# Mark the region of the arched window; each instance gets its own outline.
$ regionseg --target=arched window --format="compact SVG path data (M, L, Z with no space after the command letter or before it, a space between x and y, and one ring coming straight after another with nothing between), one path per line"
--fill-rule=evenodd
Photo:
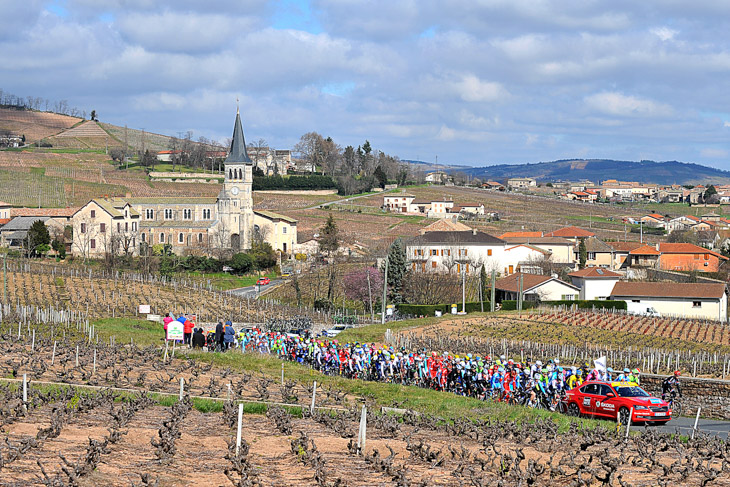
M142 242L146 242L146 235L147 234L143 233L141 235L141 240Z
M160 233L160 243L164 243L165 239L165 235L164 233Z
M198 235L198 243L202 243L203 241L203 235L204 234L200 233Z
M180 243L180 244L184 243L184 235L181 231L178 236L178 243Z

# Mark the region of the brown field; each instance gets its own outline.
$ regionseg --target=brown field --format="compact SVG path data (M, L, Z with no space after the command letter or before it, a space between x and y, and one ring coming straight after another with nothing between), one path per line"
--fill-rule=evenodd
M368 402L367 443L359 455L356 438L360 410L355 399L335 389L320 390L318 405L333 404L333 410L299 411L299 405L308 403L308 384L294 384L288 403L297 409L287 410L269 405L241 418L242 446L238 456L234 450L238 409L232 400L212 413L211 402L142 397L141 390L177 391L179 377L194 381L187 393L223 398L230 382L232 399L262 398L270 390L268 401L280 400L278 384L263 375L213 365L198 359L175 358L164 362L159 349L124 346L79 346L79 366L75 366L75 346L70 344L58 347L51 367L51 339L39 335L33 352L25 335L21 343L4 336L0 344L5 372L32 377L27 405L24 409L18 384L0 387L3 434L1 485L10 487L32 485L74 485L247 486L482 486L627 485L636 486L675 485L728 487L730 480L725 474L730 451L727 441L701 436L686 440L649 431L625 439L611 431L575 421L563 432L548 418L525 424L490 419L486 413L479 420L446 422L428 414L406 413L401 419L377 413L376 403ZM38 386L39 382L50 377L62 382L107 385L131 389L123 399L118 392L83 392L83 388ZM39 374L39 363L49 368ZM98 367L93 371L94 355Z
M0 128L9 130L17 134L24 134L29 142L39 140L54 135L79 123L83 119L53 113L0 108Z

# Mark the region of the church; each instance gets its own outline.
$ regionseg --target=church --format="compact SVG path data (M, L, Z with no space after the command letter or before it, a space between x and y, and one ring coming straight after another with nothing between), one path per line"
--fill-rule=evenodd
M74 213L72 252L77 256L96 258L109 254L139 255L141 248L168 244L176 255L204 255L221 256L248 250L257 242L267 242L285 258L292 255L297 239L297 220L268 211L254 210L252 197L253 163L248 154L239 110L237 110L230 151L224 163L225 172L223 185L217 198L199 197L105 197L92 199Z

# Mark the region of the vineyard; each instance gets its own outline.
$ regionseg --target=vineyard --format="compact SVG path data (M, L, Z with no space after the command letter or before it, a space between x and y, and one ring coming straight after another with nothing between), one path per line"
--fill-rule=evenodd
M268 486L432 486L443 485L502 486L603 485L627 486L682 485L729 486L730 450L728 442L698 434L690 440L649 431L628 437L586 420L559 425L549 413L526 422L507 421L488 416L493 404L470 400L479 414L471 420L439 417L430 413L405 410L402 415L381 414L379 405L398 406L396 389L409 398L412 389L381 384L393 391L386 405L365 399L365 441L359 434L363 401L334 384L349 387L353 381L334 381L293 364L287 364L285 380L258 372L267 362L231 351L220 366L198 354L168 354L156 347L140 348L136 344L96 343L81 322L70 322L65 325L39 325L7 323L0 326L0 365L6 378L0 385L0 416L6 441L0 449L0 484L11 486L133 485ZM239 401L244 404L240 448L236 443ZM457 400L440 393L420 390L436 400ZM22 377L29 379L27 394L23 394ZM310 397L315 394L317 407L310 409ZM316 391L312 379L323 382Z
M136 317L139 304L150 305L152 313L163 315L167 312L196 314L200 322L216 322L222 319L230 319L235 322L262 323L274 318L308 317L317 323L330 322L331 316L310 309L278 305L270 301L242 298L230 293L216 291L196 281L167 281L143 275L129 275L96 273L62 267L9 262L7 276L7 302L17 307L32 306L39 308L67 309L82 311L88 320L107 318Z
M549 356L559 357L564 364L581 364L603 355L607 356L609 363L616 368L635 367L650 373L668 373L679 368L689 375L720 378L730 376L730 339L726 325L689 320L652 319L622 314L532 310L518 315L443 321L429 326L399 332L387 337L392 344L412 349L423 348L467 352L485 355L518 354L521 359Z

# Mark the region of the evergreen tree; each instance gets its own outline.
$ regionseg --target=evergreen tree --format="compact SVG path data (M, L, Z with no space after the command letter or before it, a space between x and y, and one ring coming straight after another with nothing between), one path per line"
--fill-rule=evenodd
M482 265L480 273L480 284L482 292L482 301L487 301L491 291L491 287L488 278L486 270L484 265Z
M379 165L375 170L373 174L377 181L378 181L378 185L383 189L384 189L387 183L387 176L382 168L383 167Z
M387 281L389 290L389 302L397 304L403 302L403 286L404 280L407 274L407 260L404 247L400 239L394 241L389 250L388 259L388 277Z
M339 231L331 213L320 231L319 248L329 256L336 252L339 247Z
M585 268L587 259L587 251L584 237L580 239L579 248L579 268L581 269Z
M26 248L29 256L40 255L46 252L50 249L51 238L47 228L42 220L36 220L31 226L26 237Z

